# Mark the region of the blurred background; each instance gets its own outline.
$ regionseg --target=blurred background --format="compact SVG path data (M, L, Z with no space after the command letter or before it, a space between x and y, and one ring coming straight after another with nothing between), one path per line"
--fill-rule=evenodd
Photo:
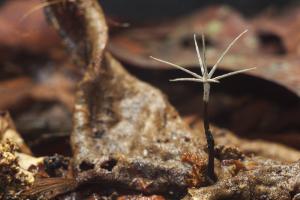
M215 126L228 129L244 138L261 139L278 142L300 149L300 5L297 0L255 1L251 0L233 1L200 1L194 0L135 1L100 0L104 8L110 29L110 37L108 49L135 76L161 89L184 118L191 126L201 120L202 85L191 83L171 83L167 80L183 75L178 71L149 59L150 55L190 68L195 72L199 71L193 39L193 34L205 34L206 40L208 65L212 66L231 41L246 29L250 30L231 49L220 65L219 74L243 68L257 67L257 70L227 79L213 86L211 99L209 107L210 119ZM76 67L65 50L59 37L45 19L42 9L38 9L41 4L40 0L1 0L0 12L0 110L9 110L18 129L36 155L47 155L57 153L70 156L69 137L72 126L72 111L76 84L80 79L83 72Z
M242 0L238 1L232 0L213 0L209 1L189 0L184 1L178 0L168 0L162 1L156 0L143 2L138 0L122 1L115 0L109 1L99 1L103 6L107 13L114 16L120 17L129 21L135 21L144 22L144 20L159 20L164 17L168 18L177 17L196 11L199 9L215 5L224 5L229 6L237 10L246 16L253 16L270 8L282 9L282 8L297 4L297 0L278 0L270 1L248 0Z

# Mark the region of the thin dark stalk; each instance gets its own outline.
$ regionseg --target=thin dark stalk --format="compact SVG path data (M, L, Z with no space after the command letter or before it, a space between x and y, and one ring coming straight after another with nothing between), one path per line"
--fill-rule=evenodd
M208 154L207 174L208 179L211 184L215 182L216 182L216 177L214 171L214 160L215 156L214 147L214 139L209 127L208 107L209 102L210 88L210 84L208 83L203 83L203 119L204 129L206 137L207 142Z
M215 182L216 182L216 176L214 172L214 160L215 156L214 145L214 139L209 127L208 108L208 103L207 101L203 101L203 110L204 128L207 142L208 154L207 174L208 179L211 184Z

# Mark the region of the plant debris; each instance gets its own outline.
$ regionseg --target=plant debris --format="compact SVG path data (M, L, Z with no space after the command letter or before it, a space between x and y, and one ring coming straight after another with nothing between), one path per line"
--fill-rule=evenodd
M9 140L13 141L17 144L20 149L21 152L27 154L31 155L32 154L30 149L29 148L25 143L23 139L16 130L15 127L15 126L8 112L7 111L5 112L1 111L3 112L0 112L0 141L4 141Z
M150 55L168 59L176 55L176 59L169 59L185 66L193 66L195 60L190 47L192 39L190 32L204 32L207 37L208 60L213 61L221 51L235 35L250 27L249 36L232 48L233 55L224 59L224 67L231 71L246 66L260 67L256 75L274 81L278 71L270 74L270 66L278 61L290 64L292 59L297 63L297 45L285 39L274 45L265 40L271 37L263 32L256 32L261 26L258 21L241 18L239 14L228 9L218 8L204 10L196 17L191 16L190 21L185 19L169 24L163 24L161 29L132 29L124 32L114 29L110 40L107 23L110 17L104 14L97 0L48 0L36 7L32 3L25 13L17 13L23 20L30 19L30 13L38 8L45 7L45 14L48 20L59 33L69 51L69 55L63 52L54 33L49 36L49 43L39 46L42 30L31 40L18 40L14 43L2 43L11 50L4 53L9 56L0 60L3 68L0 78L0 109L5 110L9 109L15 124L7 112L0 112L0 198L7 199L99 200L97 199L117 200L242 199L269 199L275 200L299 198L299 164L300 152L289 147L248 137L264 138L254 126L273 126L265 133L272 137L282 140L270 130L277 130L292 133L285 138L293 137L293 141L286 140L287 144L297 146L297 108L298 102L283 107L262 99L258 93L252 93L245 88L250 76L240 76L239 81L245 91L237 96L230 96L227 89L214 90L210 103L210 115L215 116L220 115L224 123L230 122L238 130L245 129L248 139L237 137L234 132L211 125L210 130L215 140L213 164L216 182L210 181L207 172L208 168L209 150L206 144L202 118L194 114L199 112L197 105L201 102L199 90L189 86L181 85L164 87L164 80L176 74L152 68L163 67L148 61ZM293 78L277 81L297 94L298 80L292 83ZM286 94L273 85L264 86L269 90L278 94ZM46 22L40 19L41 13L39 9L36 20L42 22L39 27L45 31L52 28L41 26ZM10 9L17 8L23 10L27 5L15 1ZM114 56L127 63L135 63L143 68L126 65L126 69ZM275 28L280 38L286 37L286 33ZM135 52L134 57L131 50L124 54L127 43ZM286 74L293 73L294 68L288 65ZM283 95L284 103L288 104L290 97ZM252 87L263 89L259 82ZM228 87L238 88L235 81ZM124 48L116 49L121 44L125 44ZM270 30L278 25L269 25ZM175 108L169 102L168 98L174 103ZM262 58L257 55L269 55ZM179 48L172 48L175 43ZM265 71L261 66L267 66ZM223 114L217 113L223 109Z
M110 184L116 184L122 187L147 193L160 193L181 195L187 188L207 185L206 174L199 169L205 169L205 162L198 162L199 158L207 159L206 147L201 141L199 135L189 129L180 118L175 110L158 90L138 80L125 71L121 65L108 53L104 51L107 38L106 26L102 12L95 1L77 1L73 4L69 2L65 5L51 5L48 11L48 15L64 37L72 51L78 56L77 60L81 60L86 71L77 91L74 115L74 127L71 139L74 156L75 178L78 185L106 182ZM62 21L62 16L69 15L75 16L75 12L85 31L75 36L72 32L74 28L71 22L66 26L67 21ZM232 175L226 171L219 161L217 175L219 180ZM76 41L84 41L90 47L84 55L80 49L84 44ZM241 162L250 163L251 158L240 159ZM254 160L258 167L262 164ZM191 179L197 179L203 181L191 181ZM238 167L245 170L249 168ZM72 12L68 12L72 7ZM187 159L185 155L190 155ZM224 151L230 153L232 151Z
M232 48L231 53L222 62L220 68L231 71L235 71L245 66L256 66L257 70L249 71L248 74L274 82L283 86L299 96L300 94L299 80L297 74L299 74L299 59L297 51L299 44L298 37L299 23L297 20L299 10L295 9L289 9L280 16L280 20L271 16L261 16L257 19L248 19L244 18L236 11L225 6L216 6L197 11L193 14L185 17L166 22L155 23L155 25L151 25L133 28L114 35L111 40L109 48L118 59L136 66L152 68L167 68L166 64L160 64L149 59L149 55L163 58L184 67L191 67L199 65L194 58L193 33L204 33L207 40L207 54L208 66L213 66L215 62L221 54L227 43L244 30L249 28L249 33L247 38L242 39L236 47ZM290 24L282 29L283 24ZM273 36L276 38L272 41Z
M221 181L214 185L209 187L198 189L193 189L189 190L189 195L183 199L186 200L213 200L230 199L234 200L243 199L261 199L284 200L297 199L296 196L299 196L300 166L300 162L295 163L290 165L279 165L263 166L259 169L251 170L237 174L237 176Z
M0 145L0 198L4 200L20 199L21 190L22 191L32 185L34 181L34 175L30 172L25 169L21 168L18 162L18 158L15 153L17 149L17 146L9 140L4 141L6 142L1 142Z

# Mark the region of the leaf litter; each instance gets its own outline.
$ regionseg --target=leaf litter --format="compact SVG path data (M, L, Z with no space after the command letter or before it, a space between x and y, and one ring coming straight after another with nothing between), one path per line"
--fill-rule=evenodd
M152 86L139 80L127 72L124 68L105 48L108 38L105 19L97 1L90 0L86 1L77 0L55 4L47 7L47 16L59 31L78 65L84 73L76 91L73 119L73 129L70 142L73 151L72 162L66 161L63 157L57 156L45 158L41 168L52 166L52 171L40 169L36 174L35 183L23 194L28 198L38 197L48 199L52 198L65 199L71 198L78 199L82 198L135 199L233 199L258 199L263 198L280 199L284 198L291 199L299 193L299 181L297 177L299 173L298 152L292 149L270 143L254 141L250 147L247 140L241 140L229 132L214 127L212 131L216 139L216 173L218 180L216 184L209 186L205 171L207 167L207 152L204 134L201 128L190 126L179 115L175 108L171 106L164 94ZM284 155L293 155L288 159L284 156L274 156L271 146L279 153L285 151ZM105 192L98 188L97 185L109 185ZM80 25L80 31L75 33Z

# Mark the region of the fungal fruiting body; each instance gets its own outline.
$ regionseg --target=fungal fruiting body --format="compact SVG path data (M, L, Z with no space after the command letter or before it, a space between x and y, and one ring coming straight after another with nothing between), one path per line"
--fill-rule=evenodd
M172 66L191 75L193 77L185 78L178 78L169 80L175 82L180 81L184 81L201 82L203 85L203 121L205 133L207 141L208 155L207 174L208 180L212 183L216 181L216 177L214 171L214 139L209 127L208 110L208 106L210 90L210 83L219 83L221 79L255 69L256 68L249 68L235 71L218 76L214 77L213 76L220 62L221 62L225 55L234 44L241 36L247 32L247 29L240 34L232 41L221 55L210 71L209 72L206 64L205 47L205 39L202 33L202 55L199 49L197 41L196 34L194 34L194 39L195 47L197 54L197 58L198 58L201 71L201 75L193 72L185 68L173 63L156 58L151 56L151 58L162 63Z

